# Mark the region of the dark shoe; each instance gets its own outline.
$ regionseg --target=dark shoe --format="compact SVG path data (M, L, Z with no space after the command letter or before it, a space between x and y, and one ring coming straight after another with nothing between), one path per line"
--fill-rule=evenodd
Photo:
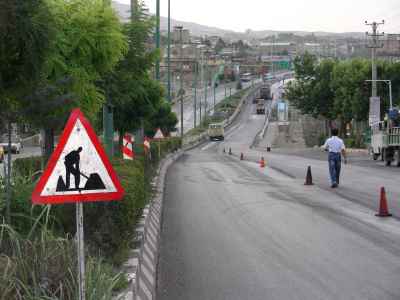
M337 188L338 186L338 184L337 183L333 183L331 186L331 188Z

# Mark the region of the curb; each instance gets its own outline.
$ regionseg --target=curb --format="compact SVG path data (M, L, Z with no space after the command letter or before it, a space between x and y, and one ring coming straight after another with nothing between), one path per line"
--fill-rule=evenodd
M184 151L180 151L170 155L162 161L155 179L156 195L155 197L144 211L143 214L144 220L142 228L136 228L142 231L142 237L141 246L138 255L138 261L132 298L126 298L124 299L147 300L155 299L156 295L156 281L159 249L160 235L162 219L162 209L164 193L165 179L168 169L175 161L181 157Z

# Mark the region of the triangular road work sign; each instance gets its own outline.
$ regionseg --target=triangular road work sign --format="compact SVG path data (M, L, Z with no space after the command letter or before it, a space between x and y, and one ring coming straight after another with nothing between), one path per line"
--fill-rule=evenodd
M45 170L34 190L32 196L32 200L33 204L54 204L97 201L106 201L119 200L123 197L124 191L111 164L92 127L79 109L75 109L71 114L62 134L59 142L49 161Z
M153 138L154 139L161 139L165 138L161 130L159 129L161 128L158 128Z

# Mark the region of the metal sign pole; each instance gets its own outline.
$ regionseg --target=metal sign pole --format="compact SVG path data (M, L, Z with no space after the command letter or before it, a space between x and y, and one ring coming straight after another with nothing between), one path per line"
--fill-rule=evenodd
M78 275L79 295L79 300L86 300L85 293L85 263L84 242L83 219L83 204L84 203L80 202L76 204L76 210L77 240L77 244L78 266Z

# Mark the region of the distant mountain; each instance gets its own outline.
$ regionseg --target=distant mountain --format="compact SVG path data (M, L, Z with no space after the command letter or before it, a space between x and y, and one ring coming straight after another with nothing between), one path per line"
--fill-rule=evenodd
M198 23L179 21L171 18L171 28L178 25L183 26L185 29L189 29L192 36L219 36L231 39L257 39L264 38L271 35L275 35L279 33L292 33L302 37L313 33L315 36L319 37L326 36L324 37L347 38L364 38L366 33L356 32L341 33L319 32L295 31L284 31L268 30L256 31L250 30L245 33L243 32L237 32L230 30L197 24ZM128 5L113 1L112 4L120 16L123 21L129 19L130 13L130 6ZM161 17L160 22L161 32L167 32L168 20L166 17Z

